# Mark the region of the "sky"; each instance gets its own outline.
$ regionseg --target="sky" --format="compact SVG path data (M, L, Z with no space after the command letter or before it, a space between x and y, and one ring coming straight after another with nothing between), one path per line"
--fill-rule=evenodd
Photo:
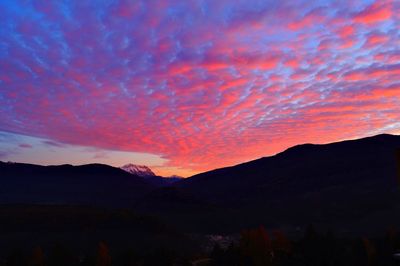
M45 164L80 164L98 162L119 166L129 162L148 165L158 174L185 176L274 154L299 143L323 143L357 138L383 133L400 134L400 0L361 1L259 0L95 0L91 1L1 0L0 6L0 160Z

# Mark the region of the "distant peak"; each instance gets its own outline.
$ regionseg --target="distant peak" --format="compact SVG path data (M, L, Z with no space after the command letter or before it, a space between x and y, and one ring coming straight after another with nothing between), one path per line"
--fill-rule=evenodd
M121 167L120 168L125 171L132 174L143 177L155 176L155 173L148 167L144 165L137 165L130 163L131 164L127 164Z
M175 179L184 179L184 177L176 175L172 175L166 178Z

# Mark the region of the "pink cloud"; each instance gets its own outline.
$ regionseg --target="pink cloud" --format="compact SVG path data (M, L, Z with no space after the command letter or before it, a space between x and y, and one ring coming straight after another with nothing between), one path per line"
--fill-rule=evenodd
M340 37L344 39L354 34L355 32L354 26L352 25L346 25L342 27L337 31L337 32Z
M374 1L376 2L372 4L357 14L355 15L354 20L358 23L371 24L388 20L392 17L392 12L391 5L387 3L383 3L386 1Z
M386 42L389 40L389 36L386 35L381 33L373 33L373 34L368 35L366 45L369 47L373 47Z

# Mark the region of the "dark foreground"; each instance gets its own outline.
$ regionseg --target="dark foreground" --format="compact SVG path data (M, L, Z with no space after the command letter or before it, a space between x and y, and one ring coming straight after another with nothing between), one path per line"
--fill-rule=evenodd
M397 265L394 254L400 251L400 237L396 230L400 223L400 136L380 135L373 137L322 145L299 145L273 156L200 174L167 186L160 186L117 168L99 164L76 166L67 165L47 166L0 162L0 266L58 266L91 265L95 266L164 265L263 265L284 266L288 265L321 266L374 266Z
M274 229L266 230L263 226L242 230L232 235L211 235L189 234L166 224L154 217L138 215L129 210L117 210L70 206L1 206L0 211L0 266L71 266L85 265L89 266L178 265L249 265L269 265L280 266L293 265L316 266L357 266L374 265L378 266L397 265L393 254L400 251L400 235L395 228L388 228L386 234L375 236L338 236L333 232L321 232L311 225L297 235L289 235L284 230Z
M40 245L29 247L21 247L14 244L3 250L3 254L0 265L9 266L64 266L84 265L91 266L105 266L118 265L122 266L149 265L159 266L168 265L225 265L229 266L240 265L246 266L256 265L287 266L291 265L318 266L334 265L347 266L357 266L374 265L379 266L400 265L395 258L395 252L399 250L399 234L392 231L383 237L374 239L364 238L344 239L336 238L332 233L318 234L310 228L300 240L288 240L283 233L278 231L273 232L271 239L262 227L257 229L242 232L238 242L232 242L225 248L216 243L212 250L207 252L201 249L185 252L181 252L173 246L167 247L154 247L146 251L128 246L116 248L110 247L107 242L103 241L85 250L80 250L73 246L60 242L55 242L51 245L44 247Z

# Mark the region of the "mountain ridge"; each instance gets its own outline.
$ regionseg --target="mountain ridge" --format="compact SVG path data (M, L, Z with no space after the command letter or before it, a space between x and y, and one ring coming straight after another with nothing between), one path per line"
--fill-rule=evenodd
M153 185L138 176L130 174L118 168L103 164L90 164L75 166L65 164L45 166L21 163L10 163L0 162L0 170L1 174L0 183L0 203L37 203L81 204L115 206L120 205L125 207L131 205L134 200L154 189Z
M275 155L258 159L233 166L221 168L198 174L177 183L176 186L195 198L220 207L221 211L214 213L212 217L218 217L218 213L226 213L219 218L221 223L228 223L214 230L222 230L230 225L236 229L245 226L257 226L257 223L271 227L284 225L293 229L310 223L319 224L329 228L353 231L374 229L384 231L384 220L392 219L394 223L400 222L400 216L396 214L400 208L400 195L396 169L400 162L396 162L396 154L400 149L400 136L396 135L383 134L360 139L348 140L325 144L314 144L297 145ZM187 225L193 221L188 217ZM225 210L233 210L231 215Z
M281 154L286 154L293 151L300 150L306 148L314 148L324 146L326 145L339 144L357 141L373 139L378 138L389 137L387 138L396 137L400 137L400 135L391 134L385 133L381 133L383 134L372 135L374 136L369 136L361 138L348 139L337 141L325 143L310 143L310 142L294 145L272 155L267 156L263 156L258 158L247 161L232 165L217 168L209 170L204 172L198 173L183 179L187 180L194 177L223 169L226 169L258 161L264 159L273 157L277 156L281 156Z
M275 155L232 166L201 173L167 186L156 185L148 179L133 175L118 168L99 164L76 166L66 165L46 167L26 164L0 163L0 203L28 203L32 204L51 203L69 203L131 208L147 214L156 214L169 223L180 226L189 232L235 232L244 228L257 226L262 224L270 228L283 226L288 230L294 231L311 223L344 232L345 231L384 231L388 219L394 223L400 223L400 194L398 190L397 169L396 153L400 151L400 136L384 134L360 139L343 141L326 144L307 144L297 145ZM58 170L62 171L54 176Z

